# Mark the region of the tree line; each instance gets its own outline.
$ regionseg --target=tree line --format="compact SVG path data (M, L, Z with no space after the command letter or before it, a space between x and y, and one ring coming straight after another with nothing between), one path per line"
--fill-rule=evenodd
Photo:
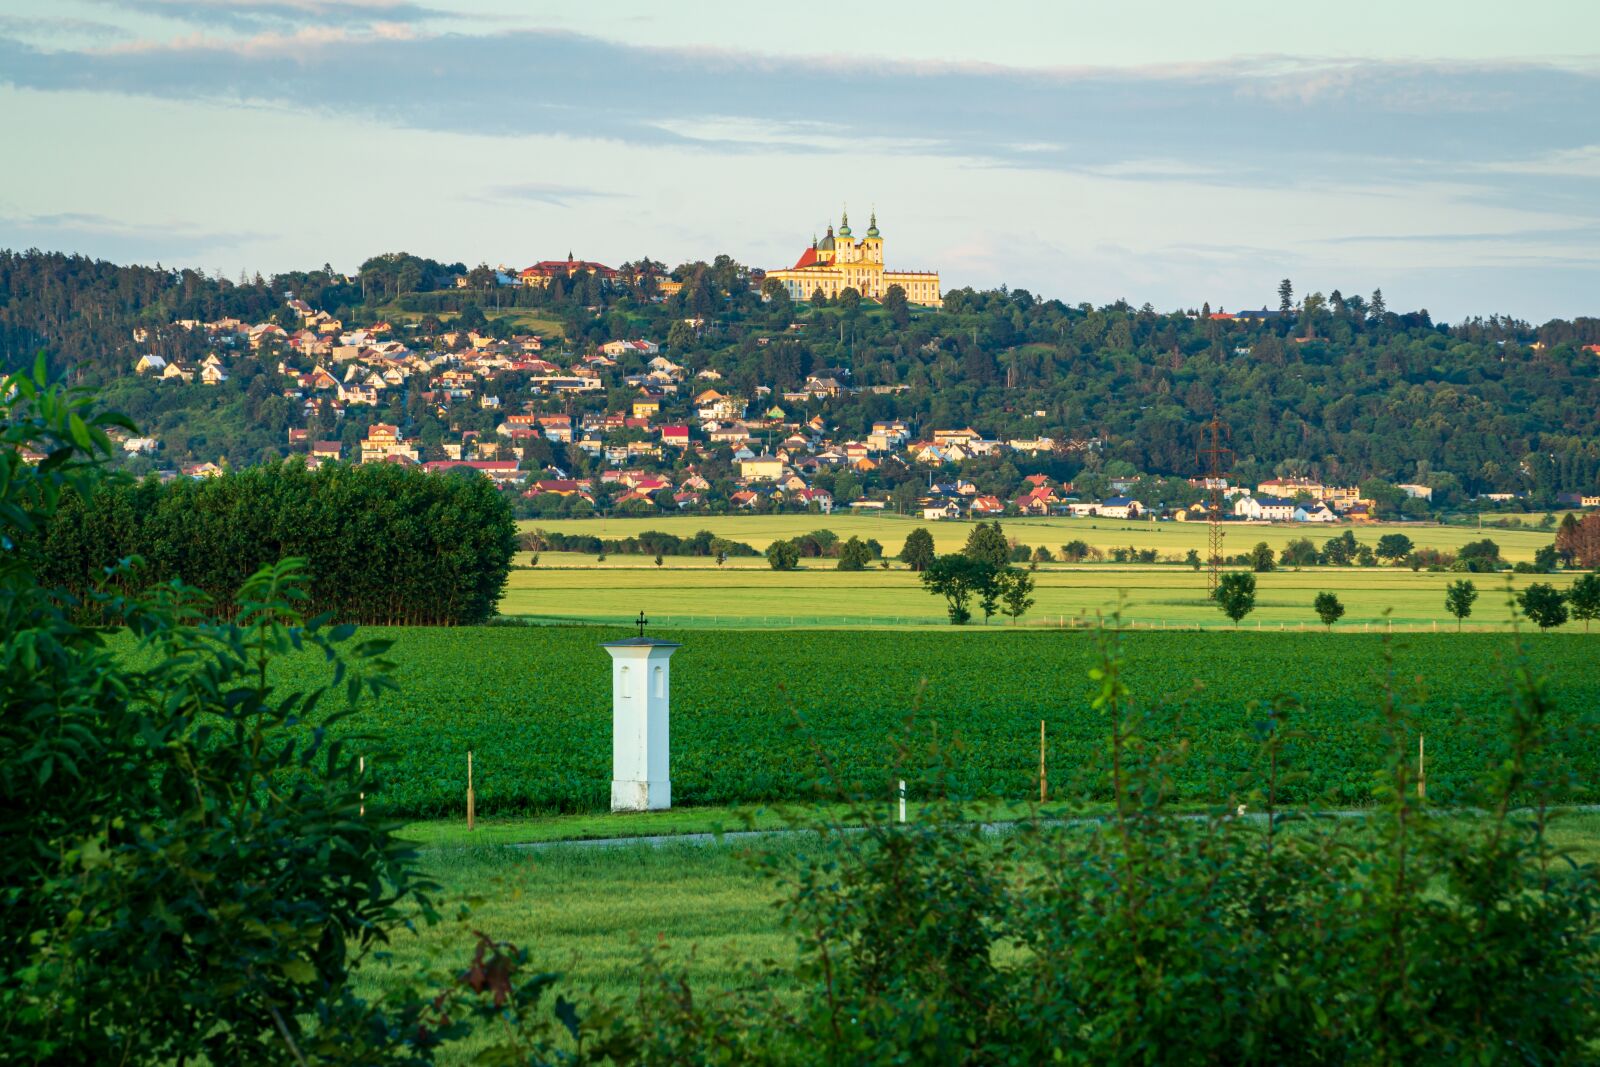
M71 493L27 546L43 581L85 606L98 586L127 594L176 580L205 594L223 617L237 609L233 594L259 568L293 556L304 561L309 599L302 609L312 616L330 613L340 623L454 625L482 623L492 615L504 588L516 542L515 526L506 503L488 480L474 473L429 474L397 466L328 464L314 471L291 459L205 479L107 479L90 498ZM136 557L141 562L130 571L116 571L119 561Z
M748 544L719 537L704 529L687 538L665 532L649 530L624 538L602 538L595 535L565 533L539 528L521 535L519 542L522 549L537 553L543 551L582 553L601 556L610 554L705 557L721 560L732 557L754 557L760 554Z

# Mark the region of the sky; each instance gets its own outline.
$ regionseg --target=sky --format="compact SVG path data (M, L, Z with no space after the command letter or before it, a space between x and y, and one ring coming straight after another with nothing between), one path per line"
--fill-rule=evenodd
M1384 293L1391 309L1427 309L1440 321L1500 313L1534 321L1600 312L1600 2L1353 0L1330 6L1244 0L1007 0L797 4L431 0L5 0L0 18L0 247L61 249L114 260L263 273L325 264L351 272L370 254L402 250L451 262L521 265L568 254L612 264L645 256L672 264L726 253L755 267L785 267L847 207L857 231L876 208L890 267L941 271L945 286L1012 287L1067 301L1239 309L1273 304L1283 276L1300 292Z

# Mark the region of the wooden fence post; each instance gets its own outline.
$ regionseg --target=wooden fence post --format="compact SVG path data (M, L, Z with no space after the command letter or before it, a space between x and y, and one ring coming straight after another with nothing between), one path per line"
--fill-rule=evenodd
M473 779L473 759L472 752L469 748L467 755L467 789L466 796L467 828L471 833L475 828L475 797Z
M1039 768L1040 800L1041 805L1045 803L1047 799L1046 737L1046 727L1045 720L1040 720L1040 729Z

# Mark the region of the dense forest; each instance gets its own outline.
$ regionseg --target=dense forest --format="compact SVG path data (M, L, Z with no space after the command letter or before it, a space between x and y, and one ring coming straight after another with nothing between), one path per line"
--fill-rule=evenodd
M727 255L669 269L646 258L623 265L612 283L584 273L544 289L497 286L494 271L397 254L374 257L350 278L328 269L233 281L189 270L119 266L72 255L0 252L0 357L9 368L45 349L54 369L164 436L169 457L257 462L287 452L285 429L302 424L297 406L283 397L275 353L241 354L219 388L150 382L133 375L133 363L144 351L193 360L206 352L202 335L170 325L176 320L234 317L296 325L284 302L289 293L353 326L389 319L405 323L407 343L422 349L444 323L462 321L508 337L533 316L566 339L545 352L557 361L614 338L644 336L689 370L717 369L721 388L753 396L757 387L794 388L813 372L837 375L854 391L784 408L791 420L821 413L840 439L864 434L875 420L901 418L918 431L969 425L990 437L1052 437L1067 447L1035 465L1058 475L1194 475L1199 425L1215 413L1229 424L1237 479L1304 474L1335 482L1420 482L1435 487L1437 499L1460 502L1482 492L1521 492L1536 506L1565 493L1600 490L1600 348L1600 319L1554 320L1539 326L1496 315L1449 324L1336 290L1296 294L1290 282L1263 285L1273 310L1255 319L1220 318L1211 306L1162 312L1122 301L1100 307L1041 298L1022 289L950 290L940 311L857 299L793 303ZM465 407L442 414L418 396L428 385L415 379L376 408L352 409L341 425L315 429L353 442L371 421L396 422L427 446L465 429L492 427L499 415ZM632 392L617 387L608 394L536 402L574 412L624 405ZM1026 470L1022 460L970 460L1005 486ZM581 472L591 461L558 448L536 459ZM681 291L662 299L658 283L667 276L683 283ZM517 411L525 398L502 389Z

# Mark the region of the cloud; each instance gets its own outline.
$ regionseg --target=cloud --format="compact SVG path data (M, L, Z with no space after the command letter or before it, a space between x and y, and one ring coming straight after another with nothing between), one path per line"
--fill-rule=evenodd
M247 231L217 231L174 220L146 224L84 211L0 216L0 246L18 249L37 247L109 258L124 262L189 261L259 239L264 235Z
M371 26L382 23L397 24L414 23L451 17L448 12L403 0L93 0L103 5L124 12L158 17L203 28L207 32L222 30L248 34L267 29L284 31L313 26L333 29Z
M621 198L629 194L548 183L525 182L491 187L472 199L492 203L521 202L541 203L566 208L580 201Z
M67 17L45 16L20 16L0 14L0 35L11 37L63 36L80 40L102 40L127 38L133 34L124 27L107 22Z
M1510 158L1537 158L1581 147L1567 142L1571 126L1548 118L1600 110L1600 79L1591 72L1518 63L1503 67L1297 61L1288 56L1152 70L1028 70L967 63L825 62L723 50L633 47L566 32L435 33L403 20L432 11L412 4L332 4L317 0L256 0L236 9L255 31L236 41L201 35L100 51L44 52L17 41L0 41L0 81L46 91L92 89L168 99L261 102L420 129L506 136L551 135L683 148L947 156L983 164L1169 181L1181 175L1236 183L1373 180L1407 181L1453 173L1479 162L1487 129L1492 129L1496 151ZM262 25L261 20L312 10L337 13L314 26ZM165 9L209 11L217 5L190 0L126 0Z

